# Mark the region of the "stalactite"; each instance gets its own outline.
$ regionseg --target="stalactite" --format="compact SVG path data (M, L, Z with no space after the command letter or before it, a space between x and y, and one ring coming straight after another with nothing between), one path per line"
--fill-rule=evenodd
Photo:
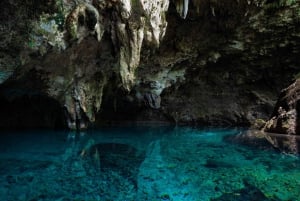
M201 0L193 0L193 2L192 0L193 4L196 8L196 11L198 15L200 13L201 1Z
M100 17L97 9L93 6L89 4L85 3L83 4L79 4L68 16L66 22L66 28L68 32L71 39L77 39L79 43L83 38L90 34L96 34L98 42L99 41L100 41L102 37L104 30L104 29L100 23Z
M176 9L180 16L184 19L186 18L188 12L189 0L175 0Z
M134 1L130 0L109 0L105 1L101 0L93 0L91 4L87 2L76 6L70 13L67 18L66 24L66 28L71 40L77 40L79 42L90 34L97 33L97 39L101 40L105 28L111 36L112 40L119 61L117 65L116 72L119 76L122 88L129 92L135 84L135 73L136 69L139 65L140 59L140 54L142 47L143 41L154 48L157 48L165 34L167 25L165 13L167 12L169 4L169 0ZM76 85L77 89L76 104L71 101L67 101L67 110L71 117L69 123L69 127L74 127L74 123L80 123L79 127L81 128L81 120L83 116L89 123L95 121L95 114L100 109L102 94L103 83L96 83L100 86L89 86L81 80ZM181 6L180 15L184 18L187 16L189 0L181 0ZM91 96L89 92L94 88L98 88L102 89L96 94L101 94L98 96ZM154 107L159 107L155 98L156 102ZM99 104L95 109L95 103ZM77 111L75 107L77 105Z
M184 9L182 15L185 20L186 17L188 12L189 0L184 0Z
M211 8L211 12L214 17L216 16L215 11L215 9L212 5Z

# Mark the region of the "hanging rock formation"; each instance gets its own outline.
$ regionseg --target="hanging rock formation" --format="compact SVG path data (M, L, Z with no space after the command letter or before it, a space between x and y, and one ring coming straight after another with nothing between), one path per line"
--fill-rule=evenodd
M112 41L119 57L119 61L116 67L121 79L123 87L129 92L135 81L135 71L139 64L140 60L140 54L142 46L144 40L149 45L155 48L159 47L160 42L165 34L167 25L165 14L168 8L169 4L168 0L142 1L121 0L119 1L104 1L93 1L94 6L87 3L77 5L67 17L66 26L71 39L78 39L80 41L87 36L87 33L94 31L97 35L97 39L100 41L105 29L111 35ZM106 15L110 16L108 19Z
M140 55L143 42L150 48L158 48L165 34L167 26L166 18L165 14L169 6L169 0L141 1L121 0L117 1L111 0L96 0L92 1L83 1L74 4L70 2L64 1L61 5L64 9L59 10L66 18L65 23L66 33L62 32L65 36L65 40L61 41L61 46L70 46L65 50L49 53L43 61L38 57L37 64L33 62L23 66L21 75L27 69L37 68L46 74L42 79L47 81L45 90L47 94L57 100L63 105L66 112L67 126L72 129L79 129L86 128L89 122L95 122L95 114L99 111L102 99L103 89L112 73L116 74L123 89L129 92L135 83L135 73L140 61ZM56 44L57 37L51 41L44 33L41 37L48 39L40 43L45 45L37 45L39 53L43 55L52 44ZM104 62L98 60L102 58L107 59L107 55L101 56L103 48L117 56ZM32 53L31 49L22 52L24 63L26 63ZM102 38L104 34L111 40L113 47L103 42L106 47L102 47ZM41 22L42 31L49 33L48 28ZM99 43L93 42L91 36L95 36ZM34 35L33 38L39 37ZM38 43L37 39L34 43Z
M183 19L185 19L187 15L188 12L189 0L175 0L176 8L177 11Z
M1 72L0 101L7 103L21 103L23 98L37 94L57 102L65 113L68 127L74 129L86 128L92 122L136 121L153 120L184 124L230 126L254 124L259 119L267 120L271 114L280 90L284 87L299 73L300 7L298 1L236 0L223 1L219 0L92 0L69 1L65 0L45 1L38 2L31 0L22 2L12 1L1 2L1 31L0 56ZM0 115L2 119L14 119L14 112ZM15 23L15 28L10 27Z
M95 7L87 3L83 3L85 4L80 4L72 10L72 11L68 16L66 20L66 28L70 36L71 41L72 40L76 39L79 43L84 38L90 33L93 34L94 31L97 36L97 40L100 41L102 37L104 30L104 26L100 23L100 19L98 11Z

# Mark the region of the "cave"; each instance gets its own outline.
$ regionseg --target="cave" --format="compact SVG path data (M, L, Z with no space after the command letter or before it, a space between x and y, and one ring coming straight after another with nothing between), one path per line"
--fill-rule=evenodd
M113 0L29 0L23 1L12 0L1 2L0 29L0 200L24 201L29 200L112 200L116 201L133 200L143 201L152 200L266 200L275 201L299 200L300 180L299 176L300 88L300 25L300 3L296 0Z

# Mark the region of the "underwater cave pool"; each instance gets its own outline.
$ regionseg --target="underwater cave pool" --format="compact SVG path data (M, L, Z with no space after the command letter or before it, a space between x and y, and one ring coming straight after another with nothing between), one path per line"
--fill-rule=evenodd
M232 143L224 140L227 136L239 134L244 131L239 129L204 129L185 127L158 127L107 127L97 130L90 130L78 133L69 131L0 131L0 201L127 201L223 201L300 201L300 161L298 157L278 153L271 150L261 150Z

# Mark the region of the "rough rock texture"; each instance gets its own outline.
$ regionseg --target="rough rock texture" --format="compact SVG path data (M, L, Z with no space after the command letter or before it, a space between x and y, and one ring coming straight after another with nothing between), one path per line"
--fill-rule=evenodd
M289 153L298 154L300 153L300 136L299 138L300 130L300 124L299 115L300 109L299 105L300 95L300 79L298 79L292 84L283 90L282 91L277 102L274 110L271 119L266 122L262 122L258 125L263 125L261 131L255 130L249 131L240 135L235 136L231 137L230 141L232 141L251 146L267 148L271 146L281 151Z
M38 71L41 76L34 79L39 79L43 84L43 88L38 90L39 92L57 100L64 108L66 112L66 118L68 127L74 129L87 128L87 123L95 121L95 114L99 111L102 100L103 89L106 84L106 80L112 77L112 74L116 74L118 80L123 88L128 91L130 90L135 81L135 69L139 66L141 48L143 41L149 46L158 47L165 33L167 24L165 14L168 8L169 1L134 1L124 0L122 1L83 1L79 3L64 1L55 2L62 7L59 11L65 21L65 30L60 30L56 22L51 19L58 14L42 14L40 20L36 20L31 21L33 30L30 34L32 45L20 53L23 60L23 66L16 73L12 79L7 82L12 85L33 69L33 71ZM152 103L153 96L151 94L148 98L153 107L157 107L157 103ZM3 95L4 100L16 98ZM91 36L95 34L98 44ZM35 86L27 90L35 90ZM3 86L3 93L7 89Z
M22 2L9 1L0 3L3 8L1 30L5 30L15 22L15 32L11 32L1 31L1 55L1 62L8 66L18 67L13 76L0 87L0 99L11 104L14 99L21 103L24 96L17 93L5 93L13 88L17 91L26 91L24 95L32 97L30 90L41 96L56 100L61 108L56 110L58 114L65 112L66 124L71 128L86 128L91 121L97 123L120 121L167 121L177 123L189 123L205 125L251 125L259 119L268 119L275 104L276 98L282 88L287 85L299 72L299 39L300 6L298 1L284 0L279 1L257 0L231 0L225 1L211 0L175 1L161 0L150 1L134 0L101 0L69 1L65 0L39 1L30 0ZM2 119L8 116L13 121L15 113L1 113ZM3 82L9 76L3 76ZM1 65L1 72L6 69ZM13 14L20 11L20 15Z
M30 25L31 21L37 20L41 13L52 13L57 11L56 7L55 2L50 1L47 3L41 3L38 1L1 1L0 4L1 9L0 18L0 69L1 73L0 78L0 83L6 80L12 73L12 71L22 64L22 59L20 58L20 54L24 46L28 45L28 33L30 30Z
M300 140L299 136L300 130L300 120L299 115L300 109L299 105L300 95L300 81L298 78L294 83L282 91L277 102L271 119L267 121L262 129L265 133L264 134L264 139L268 141L274 147L286 152L293 153L300 153ZM248 140L252 141L247 135Z
M43 94L54 99L59 102L66 112L66 119L69 128L75 129L76 127L81 128L86 128L88 122L93 122L95 113L100 109L102 98L102 91L107 79L103 74L106 68L110 68L110 64L106 64L100 61L102 57L98 55L99 50L106 48L104 43L101 46L96 43L93 38L88 38L80 45L75 45L69 48L65 51L61 53L53 52L48 54L46 58L37 60L33 63L26 65L1 87L1 91L4 99L11 101L19 97L18 93L5 93L12 87L6 87L7 85L12 86L18 91L25 91L29 92L33 91L38 94ZM35 74L32 80L22 76L27 75ZM95 63L100 62L102 68L99 67L95 68Z
M271 132L278 133L294 135L300 135L300 120L299 116L300 112L300 79L297 79L295 82L288 87L282 91L276 104L272 117L266 124L263 130L267 132Z
M147 91L161 96L161 110L164 115L178 123L188 123L220 125L248 125L253 123L258 119L268 119L273 109L278 93L299 71L299 63L297 56L299 49L299 37L297 33L299 16L294 14L300 9L298 3L290 5L265 2L243 1L236 3L236 1L202 1L202 6L198 7L191 6L186 20L182 20L176 16L174 9L171 4L167 20L169 24L165 39L157 53L144 52L141 65L138 69L138 75L141 84L148 83L156 83L154 88ZM286 28L291 31L287 33Z

